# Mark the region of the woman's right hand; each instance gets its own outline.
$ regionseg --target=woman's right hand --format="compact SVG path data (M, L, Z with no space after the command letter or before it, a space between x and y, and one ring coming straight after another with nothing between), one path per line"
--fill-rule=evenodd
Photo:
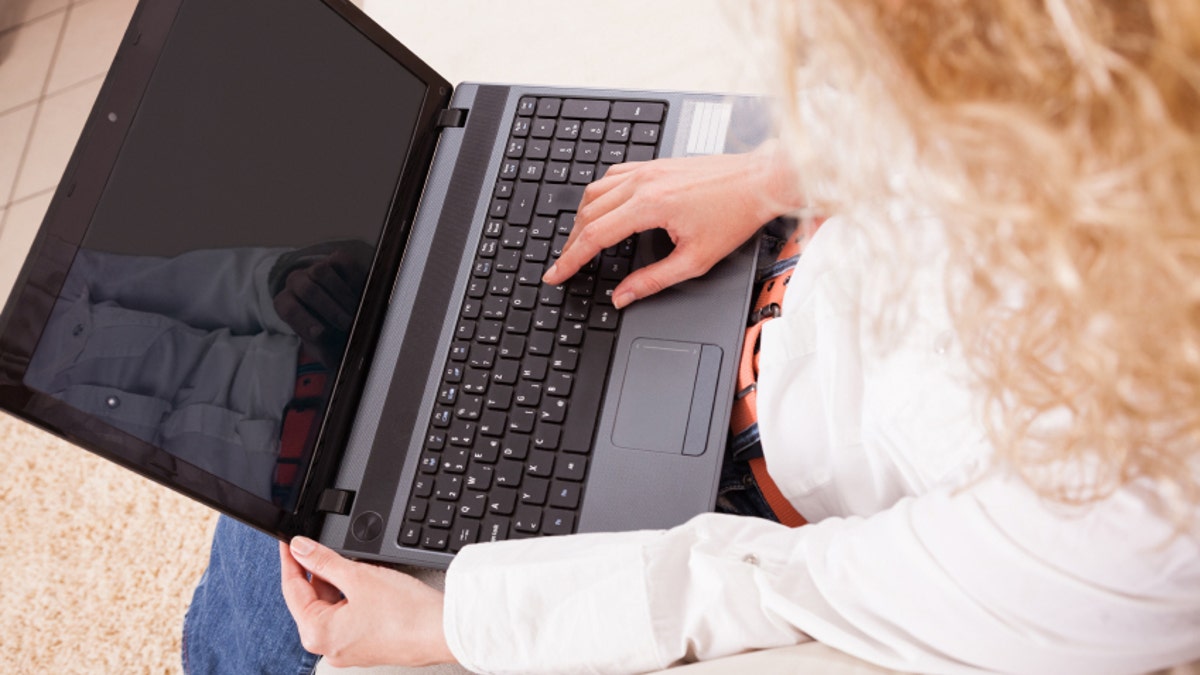
M704 274L756 232L760 226L778 216L803 206L803 195L787 158L776 142L769 142L751 153L668 159L614 165L602 179L588 185L578 210L575 225L559 259L544 275L543 282L561 285L601 251L637 233L656 228L664 229L676 247L667 257L631 273L614 289L613 302L618 309L679 282Z

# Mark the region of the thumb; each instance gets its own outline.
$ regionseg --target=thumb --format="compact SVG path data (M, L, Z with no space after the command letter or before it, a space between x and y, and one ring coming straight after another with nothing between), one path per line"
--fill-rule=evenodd
M298 536L291 539L290 550L294 558L309 572L346 593L348 585L352 585L356 574L356 563L341 556L334 551L309 538Z
M700 269L694 261L677 249L665 258L631 273L613 290L613 304L618 310L634 301L657 293L671 286L704 273L707 269Z

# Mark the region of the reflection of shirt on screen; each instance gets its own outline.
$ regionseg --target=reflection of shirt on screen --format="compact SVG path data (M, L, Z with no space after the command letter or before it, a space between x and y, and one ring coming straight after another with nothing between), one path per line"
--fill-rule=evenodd
M80 249L26 375L26 384L267 499L278 446L281 413L292 397L300 339L275 313L267 284L267 274L283 249L243 248L189 252L173 258L119 255Z

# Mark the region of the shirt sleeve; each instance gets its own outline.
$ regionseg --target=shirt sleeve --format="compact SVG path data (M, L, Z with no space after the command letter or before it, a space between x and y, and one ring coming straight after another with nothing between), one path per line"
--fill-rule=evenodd
M447 575L445 627L450 648L465 667L486 673L645 672L686 660L714 658L753 649L787 645L811 638L885 667L923 672L1123 673L1142 672L1200 657L1200 555L1195 537L1179 533L1171 521L1150 510L1151 493L1132 486L1089 508L1070 509L1046 503L1013 477L991 476L962 491L939 491L904 500L871 517L832 518L794 530L759 519L708 513L669 531L581 535L468 546L457 556Z

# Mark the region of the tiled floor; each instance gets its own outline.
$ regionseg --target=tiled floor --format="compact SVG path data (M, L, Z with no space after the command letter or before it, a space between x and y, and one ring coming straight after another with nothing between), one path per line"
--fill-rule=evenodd
M135 6L136 0L0 0L0 298L6 298L48 205Z

